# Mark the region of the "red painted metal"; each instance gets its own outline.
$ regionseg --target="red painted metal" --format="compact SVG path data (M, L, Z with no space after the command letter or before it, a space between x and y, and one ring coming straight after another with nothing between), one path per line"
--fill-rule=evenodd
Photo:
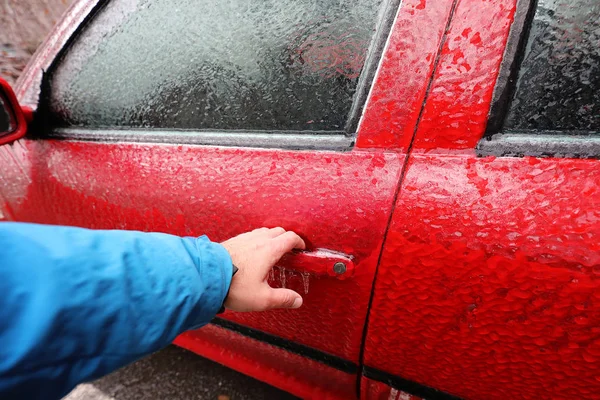
M12 109L10 111L15 123L15 128L10 132L8 132L4 135L0 135L0 146L6 144L13 142L23 137L27 131L27 122L23 110L20 106L11 86L5 80L0 78L0 96L4 98L8 103L7 105Z
M422 400L421 398L393 388L384 383L367 378L363 376L361 380L361 391L360 398L366 400Z
M449 31L414 142L414 152L399 195L379 269L369 323L364 360L366 365L469 399L597 398L600 388L600 376L596 361L600 360L600 300L597 273L600 268L600 162L593 160L514 158L476 158L473 149L483 134L494 86L515 7L514 0L496 0L484 2L459 2Z
M491 0L487 1L460 1L453 16L429 93L413 146L414 151L434 151L439 152L445 149L473 149L484 134L493 91L516 7L516 0Z
M269 281L275 286L285 286L299 292L304 298L304 306L297 310L276 310L260 313L224 313L225 318L340 357L358 363L362 336L374 274L404 157L396 153L356 152L316 152L142 144L22 140L9 150L0 149L0 170L9 172L0 178L5 207L15 220L82 226L93 228L118 228L168 232L179 235L208 234L211 239L219 241L259 226L281 226L297 232L306 239L310 250L325 248L353 256L354 275L343 280L327 275L306 274L279 268Z
M357 144L357 148L396 148L403 152L407 151L414 132L441 41L452 6L453 0L404 0L401 5L386 47L363 117L359 126Z
M32 108L28 106L24 106L22 107L21 107L24 117L28 126L29 125L33 122L34 115L34 112Z
M331 276L340 279L346 279L353 276L355 269L353 257L340 253L322 249L318 249L314 251L308 251L294 252L284 255L277 265L295 271L303 273L307 273L319 276ZM340 273L336 273L334 266L338 263L344 264L344 272Z
M518 397L522 399L595 399L600 391L600 278L600 160L515 158L479 158L463 155L419 155L412 157L391 224L377 278L365 351L366 365L469 399L504 399Z
M219 327L209 325L199 330L190 332L180 336L175 340L175 344L200 354L215 361L305 399L330 399L349 400L356 399L356 375L343 372L316 361L311 360L302 356Z

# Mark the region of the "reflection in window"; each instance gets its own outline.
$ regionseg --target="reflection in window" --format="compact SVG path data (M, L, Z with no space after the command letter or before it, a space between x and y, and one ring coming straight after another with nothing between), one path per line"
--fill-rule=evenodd
M600 2L596 0L539 0L523 61L520 68L515 94L506 122L506 127L516 129L600 131Z

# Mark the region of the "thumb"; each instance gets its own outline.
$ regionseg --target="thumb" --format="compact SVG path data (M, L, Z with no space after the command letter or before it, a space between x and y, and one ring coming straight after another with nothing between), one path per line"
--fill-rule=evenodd
M296 292L290 289L278 288L274 289L270 289L270 294L267 302L266 309L283 308L299 308L302 304L303 300L301 296Z

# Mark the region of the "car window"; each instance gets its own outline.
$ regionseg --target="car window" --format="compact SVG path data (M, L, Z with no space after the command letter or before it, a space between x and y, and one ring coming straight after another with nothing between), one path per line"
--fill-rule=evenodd
M159 0L150 1L116 0L108 3L80 33L51 73L49 110L58 126L157 128L193 130L310 131L346 132L347 123L374 33L382 0L191 0L187 1Z
M600 132L600 2L596 0L538 0L535 12L517 77L516 85L505 122L504 128L510 130L541 130L562 133L561 131L591 131Z

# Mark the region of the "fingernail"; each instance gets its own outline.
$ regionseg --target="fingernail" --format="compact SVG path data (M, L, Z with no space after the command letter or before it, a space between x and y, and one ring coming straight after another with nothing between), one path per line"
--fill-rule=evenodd
M300 307L302 304L302 297L301 299L300 297L295 299L293 304L292 307L293 308L295 309Z

